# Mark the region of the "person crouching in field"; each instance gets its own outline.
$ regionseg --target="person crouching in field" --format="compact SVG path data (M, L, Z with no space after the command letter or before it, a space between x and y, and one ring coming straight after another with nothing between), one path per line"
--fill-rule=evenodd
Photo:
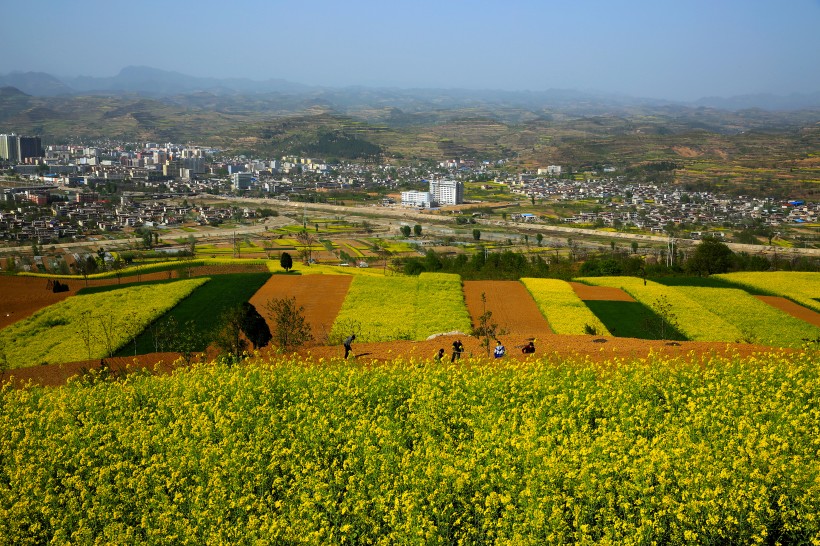
M441 347L435 357L435 362L437 363L441 363L443 359L445 353L445 349Z
M533 340L532 342L531 340L528 344L523 346L522 351L523 354L532 354L535 352L535 348Z
M496 340L496 346L494 352L494 357L496 358L500 358L504 356L506 352L506 350L499 340Z
M351 346L353 341L355 340L355 334L352 334L343 341L343 345L345 350L344 358L347 359L352 350Z

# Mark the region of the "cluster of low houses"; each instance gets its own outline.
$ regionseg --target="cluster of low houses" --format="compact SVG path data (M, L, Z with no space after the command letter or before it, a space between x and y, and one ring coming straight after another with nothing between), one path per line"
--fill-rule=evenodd
M601 210L578 213L562 220L567 223L580 224L602 224L607 226L630 225L656 232L663 232L668 223L683 224L720 225L738 227L756 221L773 226L817 222L820 215L820 204L795 200L783 202L771 198L739 197L720 196L709 192L686 192L676 188L649 184L627 184L622 176L617 178L581 181L538 179L527 181L512 187L511 191L529 196L535 199L547 199L557 201L595 200L600 203ZM521 215L518 221L537 221L541 219L531 215Z
M172 205L157 201L135 202L123 197L117 205L104 202L80 200L69 202L60 201L51 203L51 215L42 215L42 209L21 200L17 208L7 212L0 211L0 239L24 241L33 240L40 244L64 238L83 236L88 233L111 232L121 231L124 227L171 227L193 220L203 224L217 224L233 218L238 214L245 218L253 218L258 214L251 208L234 209L225 207Z

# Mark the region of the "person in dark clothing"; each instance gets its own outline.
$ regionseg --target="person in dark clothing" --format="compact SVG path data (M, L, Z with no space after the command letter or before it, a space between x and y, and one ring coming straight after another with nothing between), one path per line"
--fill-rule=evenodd
M464 350L464 346L460 340L453 341L453 350L451 359L451 363L452 363L459 359Z
M438 363L441 363L444 357L445 352L445 348L440 348L438 352L435 357L435 361Z
M522 353L527 354L531 354L535 352L535 348L534 343L535 342L531 341L529 343L522 348Z
M352 343L355 339L355 334L352 334L344 340L343 344L345 351L345 353L344 358L347 359L349 355L352 351L351 345Z

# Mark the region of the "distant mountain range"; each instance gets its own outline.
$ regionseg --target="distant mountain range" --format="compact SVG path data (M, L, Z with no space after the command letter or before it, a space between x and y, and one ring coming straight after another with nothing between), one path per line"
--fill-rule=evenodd
M267 95L276 97L278 101L296 101L301 105L310 104L340 111L359 110L367 108L396 108L406 112L419 112L441 109L488 107L520 108L535 112L545 109L564 110L587 115L637 107L665 107L712 108L731 111L754 109L777 111L820 109L820 93L783 95L761 94L727 97L709 97L690 103L556 89L544 91L509 91L454 89L410 89L357 87L335 88L310 86L277 79L259 81L241 78L203 78L147 67L130 66L123 69L114 77L79 77L59 78L43 72L14 72L0 76L0 87L12 87L34 97L65 97L83 95L131 95L159 99L178 98L172 102L180 103L179 96L193 96L192 102L225 102L238 95Z

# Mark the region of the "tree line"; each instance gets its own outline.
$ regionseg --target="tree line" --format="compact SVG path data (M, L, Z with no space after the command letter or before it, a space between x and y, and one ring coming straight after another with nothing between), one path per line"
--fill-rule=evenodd
M816 258L800 256L773 255L769 257L745 252L735 253L725 243L707 236L695 248L685 253L676 250L670 260L647 261L633 251L601 251L584 254L571 250L567 256L541 254L533 255L506 250L501 252L490 252L479 246L474 254L444 254L429 250L424 256L400 259L396 265L407 275L417 275L423 272L442 272L459 274L464 280L515 280L525 277L542 277L568 280L580 276L636 276L649 277L680 276L704 276L735 271L791 270L798 271L820 271L820 264Z

